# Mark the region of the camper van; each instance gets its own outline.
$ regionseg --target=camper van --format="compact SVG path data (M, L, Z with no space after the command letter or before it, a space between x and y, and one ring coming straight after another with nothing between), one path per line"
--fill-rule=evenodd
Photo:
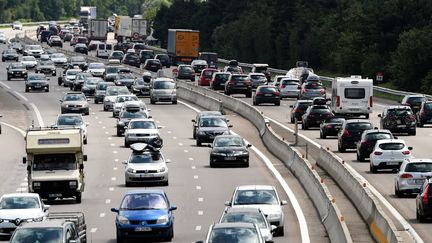
M364 79L360 76L353 76L349 77L339 77L335 79L332 83L332 88L331 109L333 113L337 116L359 116L364 115L368 120L370 112L372 114L373 100L373 83L372 79Z
M96 52L96 56L100 58L108 58L111 53L113 49L113 45L111 44L103 43L99 43L97 46Z

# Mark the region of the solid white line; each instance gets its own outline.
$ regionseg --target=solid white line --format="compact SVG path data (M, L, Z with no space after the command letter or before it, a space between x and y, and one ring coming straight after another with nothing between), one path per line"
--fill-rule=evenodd
M0 123L9 127L17 131L24 137L26 136L26 132L23 130L15 126L4 122L0 122Z
M36 114L37 119L40 127L44 127L44 120L43 122L42 116L36 105L34 103L30 103L30 105L33 109Z
M201 197L199 198L198 199L199 202L203 202L205 200Z
M292 205L296 215L299 222L300 231L302 240L302 243L310 243L310 238L309 236L307 223L305 217L298 201L293 192L281 175L277 170L269 159L259 150L254 146L250 147L265 163L274 176L278 181L284 190L288 197ZM182 101L177 101L184 105L197 112L200 112L200 110ZM245 140L246 143L250 143L248 142ZM231 132L234 134L236 132Z
M104 213L100 213L99 217L103 218L103 216L104 218L106 214Z
M11 87L4 83L5 82L0 81L0 84L5 87L9 89L11 89Z
M198 213L198 215L203 215L205 213L203 211L199 210Z
M195 160L194 159L190 157L191 158L187 158L191 161Z
M109 187L109 191L114 191L114 187Z
M112 177L111 179L112 181L116 181L116 177Z
M201 186L196 186L197 191L198 190L201 190Z
M110 199L106 199L105 202L106 204L110 204L111 202L111 200Z
M25 101L28 102L28 99L24 96L18 92L16 91L14 91L15 94Z
M93 233L95 233L97 230L97 228L92 228L90 232Z
M191 166L191 167L193 170L196 169L196 166Z
M194 175L193 177L194 179L198 179L198 175Z
M199 225L195 227L196 232L197 231L200 231L201 229L201 225L200 227Z
M186 153L190 152L188 150L184 150L185 154Z

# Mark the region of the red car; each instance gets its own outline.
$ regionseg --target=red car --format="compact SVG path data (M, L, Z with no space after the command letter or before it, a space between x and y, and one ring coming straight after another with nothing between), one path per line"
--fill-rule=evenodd
M211 78L212 80L213 73L217 72L219 70L212 68L206 68L201 71L200 79L199 77L198 81L198 85L203 86L209 86L210 84Z

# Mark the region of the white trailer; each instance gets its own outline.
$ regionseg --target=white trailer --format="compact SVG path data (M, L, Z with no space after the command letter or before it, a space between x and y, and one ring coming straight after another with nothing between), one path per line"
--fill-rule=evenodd
M103 20L91 19L90 22L88 35L90 40L96 40L105 41L107 40L108 28L108 22L107 20Z
M115 38L120 42L131 37L132 33L132 18L131 18L128 16L118 16L116 17L115 28Z
M145 19L139 18L133 18L132 20L131 39L134 41L143 41L146 39L147 35L147 22Z

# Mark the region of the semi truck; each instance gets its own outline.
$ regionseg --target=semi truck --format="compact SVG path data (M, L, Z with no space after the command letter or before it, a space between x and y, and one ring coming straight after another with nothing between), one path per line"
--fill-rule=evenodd
M167 51L173 64L184 63L190 63L199 56L199 31L195 30L185 29L168 29L168 42Z
M90 22L88 36L89 40L94 40L105 41L107 40L108 28L108 21L106 20L91 19Z
M79 14L80 20L79 22L85 26L88 26L90 22L91 19L96 19L97 17L97 8L93 6L83 6L79 8L81 9L80 10Z
M23 163L27 165L28 191L39 194L43 199L53 199L74 198L77 203L81 203L82 192L84 191L84 163L87 159L87 155L83 155L83 141L82 130L79 128L69 128L41 127L37 128L33 127L26 131L25 141L26 155L23 159Z
M147 36L147 21L142 18L132 18L128 16L115 16L115 27L114 31L115 35L115 39L119 42L126 40L137 42L141 42L145 40Z
M136 42L140 42L144 41L147 37L147 22L145 19L141 18L134 18L136 17L132 18L131 40Z

